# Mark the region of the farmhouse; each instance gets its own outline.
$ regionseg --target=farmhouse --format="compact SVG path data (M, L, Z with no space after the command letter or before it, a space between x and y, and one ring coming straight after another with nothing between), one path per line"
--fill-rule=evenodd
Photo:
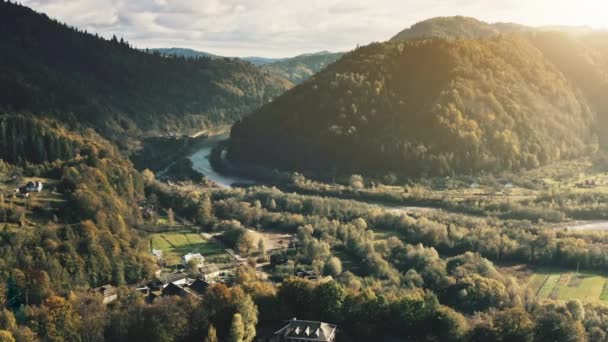
M100 294L103 298L103 303L106 304L110 303L117 299L117 297L118 297L116 288L111 285L108 284L91 290L91 292L95 293L96 294Z
M153 249L152 252L152 254L156 257L157 261L161 261L163 258L163 251L159 249Z
M335 339L336 325L315 321L298 320L294 317L292 320L286 321L287 325L275 332L273 337L269 340L273 342L286 341L298 341L333 342Z
M196 262L196 268L200 268L204 266L204 257L199 253L188 253L182 257L182 264L185 268L192 261Z

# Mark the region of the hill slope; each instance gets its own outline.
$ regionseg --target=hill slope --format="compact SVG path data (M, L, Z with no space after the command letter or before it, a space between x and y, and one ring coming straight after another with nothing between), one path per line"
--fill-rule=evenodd
M285 78L289 80L294 84L298 84L308 79L313 75L327 67L330 64L341 58L345 54L341 53L332 53L324 51L324 52L309 54L305 54L290 58L285 59L264 65L262 68L267 71L272 75Z
M233 127L228 155L231 159L286 169L375 173L394 171L410 175L438 174L445 175L454 172L468 172L514 170L533 167L553 161L583 154L596 146L591 127L594 121L590 103L527 38L496 37L482 40L453 40L433 39L373 44L350 53L321 73L262 108Z
M196 130L206 125L231 123L282 93L291 85L288 81L271 76L251 64L237 60L215 59L202 59L192 60L164 57L132 49L125 43L115 39L110 41L70 28L22 6L1 1L0 9L0 106L13 111L27 111L50 114L66 122L81 123L99 130L106 136L114 138L124 136L125 131L131 135L152 131L182 129Z
M295 84L301 83L323 69L343 56L345 53L333 53L326 51L322 51L316 53L304 54L289 58L280 58L276 59L260 57L244 57L239 59L246 61L279 78L283 78L288 80ZM210 58L221 58L223 57L203 52L189 49L177 48L160 48L158 49L150 49L149 51L161 53L161 55L191 58L209 57Z
M530 31L532 29L522 25L507 23L501 23L491 24L469 17L456 16L452 17L440 17L434 18L417 23L411 27L402 31L393 37L390 41L402 41L411 39L436 37L439 38L463 38L468 39L493 37L502 34L509 34Z

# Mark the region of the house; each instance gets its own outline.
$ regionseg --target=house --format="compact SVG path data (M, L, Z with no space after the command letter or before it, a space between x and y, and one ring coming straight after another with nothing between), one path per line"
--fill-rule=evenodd
M163 251L158 249L153 249L152 252L152 254L156 257L157 261L162 261L163 255Z
M327 342L333 342L335 339L335 335L337 327L336 325L315 321L307 321L294 319L286 321L287 325L275 332L273 336L270 340L274 342L285 341L304 342L304 341Z
M207 264L200 268L200 270L205 279L213 278L219 276L221 272L218 266L214 264Z
M112 302L118 298L117 289L111 285L108 284L97 288L92 289L91 292L95 293L96 294L100 294L103 298L103 304L107 304Z
M169 285L169 284L173 283L177 285L183 285L187 283L188 281L188 274L184 272L174 272L176 273L171 273L162 275L159 278L163 288Z
M201 279L197 279L193 282L192 282L188 288L193 293L198 296L202 296L210 285L211 284L206 281Z
M514 187L513 183L509 182L507 182L504 186L505 189L512 189Z
M182 265L186 268L191 261L197 262L196 263L196 268L200 268L204 266L204 257L199 253L188 253L182 257Z
M169 283L162 291L162 296L176 296L185 297L189 295L189 293L181 286L174 283Z

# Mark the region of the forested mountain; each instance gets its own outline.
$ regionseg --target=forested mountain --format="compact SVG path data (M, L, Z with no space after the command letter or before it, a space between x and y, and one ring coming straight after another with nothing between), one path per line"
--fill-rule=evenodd
M202 57L213 58L221 58L223 57L209 53L195 50L186 48L156 48L152 49L148 49L147 52L157 52L162 55L169 56L181 57L190 58L198 58Z
M272 75L285 78L296 84L298 84L306 80L332 63L341 58L344 54L342 53L333 53L325 51L317 53L305 54L290 58L284 59L262 66L263 70L267 71Z
M350 53L321 73L262 108L233 127L229 155L230 159L289 169L375 173L395 171L405 175L446 174L467 172L515 170L534 167L557 160L583 155L597 148L597 139L592 128L601 98L599 89L592 87L605 78L601 72L589 80L575 68L584 67L590 74L596 65L579 65L585 58L573 61L565 57L559 64L560 52L549 58L551 42L541 50L534 46L543 37L530 34L521 37L503 36L472 40L432 38L373 44ZM578 55L580 50L574 49L568 53ZM554 44L563 44L563 39Z
M289 82L269 75L249 63L237 60L200 58L196 59L168 58L136 50L121 40L113 39L109 41L64 25L26 7L2 1L0 9L0 106L15 111L28 111L48 114L67 122L78 122L97 129L106 136L115 138L152 131L169 131L179 129L199 129L206 125L229 124L277 96L290 86Z
M486 38L496 36L502 34L509 34L533 30L530 28L522 25L507 23L500 23L490 24L473 18L458 16L453 17L440 17L434 18L417 23L411 27L402 31L392 38L391 41L401 41L410 39L435 37L442 38L467 38L471 39L478 38Z
M322 51L316 53L304 54L289 58L282 58L244 57L239 59L249 62L276 77L280 79L286 79L295 84L301 83L330 64L342 57L345 53L334 53L326 51ZM173 56L189 58L209 57L210 58L222 58L222 57L204 52L189 49L175 48L168 48L164 49L151 49L148 51L157 52L165 56Z

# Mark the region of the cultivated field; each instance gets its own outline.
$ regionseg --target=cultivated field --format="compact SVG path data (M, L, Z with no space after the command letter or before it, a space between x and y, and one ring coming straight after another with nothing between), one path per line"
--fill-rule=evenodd
M170 267L181 264L180 260L182 256L188 253L201 253L205 258L205 262L212 263L225 263L230 261L230 256L222 249L213 242L203 238L200 234L186 231L179 232L170 232L151 234L150 239L150 245L151 249L159 249L163 251L163 257L167 267Z
M607 287L608 277L597 273L587 272L582 272L578 273L570 271L550 269L537 269L529 276L527 286L540 298L547 298L564 300L577 299L588 302L608 301L608 289Z

